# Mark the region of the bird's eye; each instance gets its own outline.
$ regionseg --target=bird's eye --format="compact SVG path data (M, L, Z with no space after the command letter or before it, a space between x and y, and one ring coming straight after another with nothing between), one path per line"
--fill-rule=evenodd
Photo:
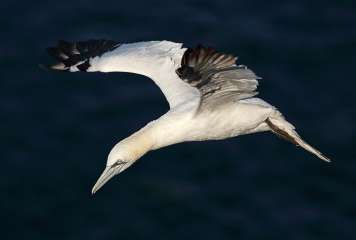
M115 167L126 164L127 162L120 160L116 161L112 166L113 167Z

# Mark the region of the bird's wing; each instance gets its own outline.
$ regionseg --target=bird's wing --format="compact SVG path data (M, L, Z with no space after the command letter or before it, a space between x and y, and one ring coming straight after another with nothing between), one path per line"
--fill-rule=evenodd
M176 70L176 71L180 78L200 91L200 108L213 107L233 99L237 100L251 97L258 94L256 91L258 83L257 79L259 79L253 72L245 66L235 64L237 58L232 55L218 52L211 48L200 46L193 49L187 49L184 54L181 61L181 67Z
M109 40L102 39L98 40L93 40L73 42L69 42L61 40L57 42L57 46L47 48L48 54L54 58L59 62L55 64L48 67L54 70L71 71L87 71L91 67L90 63L92 59L96 57L101 57L105 53L109 52L115 49L121 45L121 44L115 41Z
M199 91L180 79L175 72L179 65L185 49L182 48L182 44L166 41L159 41L143 42L127 44L121 44L115 41L102 39L100 40L94 40L74 42L59 41L57 46L48 48L48 53L58 61L56 64L49 66L50 69L57 70L74 72L78 71L91 72L97 71L106 72L129 72L144 75L152 79L159 87L165 96L171 108L172 108L184 102L194 99L199 100Z

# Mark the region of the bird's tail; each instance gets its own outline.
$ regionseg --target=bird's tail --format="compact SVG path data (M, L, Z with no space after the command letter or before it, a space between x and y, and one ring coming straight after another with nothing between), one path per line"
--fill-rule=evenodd
M315 155L321 159L325 161L330 162L330 159L325 156L319 151L313 147L311 146L302 139L295 130L295 128L293 125L286 121L282 115L277 115L279 116L275 116L267 118L266 122L272 132L284 139L293 143L298 146L302 147L303 148L307 151Z
M56 46L47 48L47 53L58 61L56 64L49 66L40 65L43 67L54 70L69 71L73 72L78 71L87 71L91 64L91 59L98 57L107 52L113 50L119 46L120 43L110 40L99 39L101 40L93 40L73 42L69 42L61 40Z

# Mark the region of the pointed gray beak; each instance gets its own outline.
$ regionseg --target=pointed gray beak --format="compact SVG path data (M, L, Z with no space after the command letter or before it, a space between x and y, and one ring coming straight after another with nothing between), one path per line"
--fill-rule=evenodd
M120 160L114 164L110 166L106 166L105 170L103 172L97 181L92 189L92 194L94 194L106 183L112 178L116 175L123 171L125 169L124 167L127 162L121 161Z
M94 194L107 182L119 172L117 168L118 167L112 166L107 166L97 181L92 189L92 194Z

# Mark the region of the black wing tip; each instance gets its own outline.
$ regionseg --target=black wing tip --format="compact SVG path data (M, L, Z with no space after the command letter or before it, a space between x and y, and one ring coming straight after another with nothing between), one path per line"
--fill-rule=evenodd
M208 69L219 69L234 66L236 63L237 57L231 54L228 54L218 51L213 47L207 46L202 45L204 44L199 43L193 48L187 48L183 55L181 62L181 67L188 66L194 68L195 71L199 71L203 68Z
M64 40L59 40L56 46L52 47L48 47L46 50L49 55L58 61L58 63L51 66L42 65L43 68L54 70L69 70L71 66L76 66L79 71L86 71L90 66L90 58L99 57L103 54L107 52L115 49L121 45L117 42L112 40L100 39L90 39L92 40L72 42Z
M38 67L43 70L48 71L67 71L70 69L68 68L67 68L63 65L60 63L54 64L52 65L44 64L40 63L42 64L38 64Z

